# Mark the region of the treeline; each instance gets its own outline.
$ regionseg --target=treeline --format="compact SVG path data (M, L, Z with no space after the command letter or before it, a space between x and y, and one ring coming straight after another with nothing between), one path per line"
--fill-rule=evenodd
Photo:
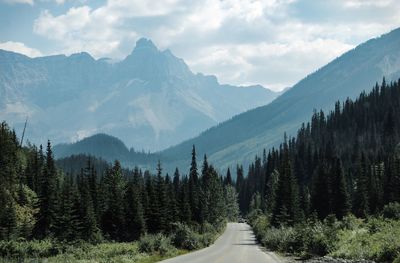
M89 157L85 168L74 174L65 174L57 169L49 141L46 150L33 146L21 147L15 133L3 121L0 128L0 240L41 239L49 238L62 241L70 241L83 240L91 242L98 242L103 240L122 241L131 241L137 239L146 233L161 233L168 234L173 231L174 223L179 222L196 229L210 228L210 224L216 228L222 226L227 218L234 219L238 214L237 194L230 179L223 179L207 161L205 156L201 172L197 167L195 147L193 147L191 168L188 176L181 176L177 168L173 175L163 174L161 164L158 163L157 174L153 175L137 168L127 173L116 160L112 167L103 167L105 172L99 173L93 166L98 163Z
M400 201L400 82L386 83L384 79L381 85L377 84L369 94L363 93L354 101L347 99L343 104L336 102L334 110L327 115L322 111L314 113L309 123L303 125L298 131L296 138L285 138L279 148L264 152L262 157L256 157L254 162L250 165L248 175L244 179L242 167L238 167L236 188L239 192L240 209L244 213L256 210L268 215L272 225L303 223L309 217L323 219L332 213L339 219L350 213L362 218L380 213L385 204Z

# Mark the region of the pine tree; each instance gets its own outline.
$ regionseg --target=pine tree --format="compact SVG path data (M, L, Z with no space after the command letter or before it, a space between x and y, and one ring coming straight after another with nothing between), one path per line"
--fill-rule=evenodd
M193 144L192 151L192 157L189 176L189 193L190 205L192 213L192 219L198 222L200 222L199 206L199 182L197 166L195 146Z
M240 189L241 190L244 179L243 171L243 167L238 165L237 166L237 170L236 183L235 188L236 186L236 191L240 193Z
M145 215L147 230L151 233L156 233L159 229L159 225L158 227L159 220L158 218L159 214L157 210L159 207L158 200L154 184L154 179L148 174L149 175L145 176L146 180L146 188L145 190L147 199L148 199L147 205L145 207Z
M367 180L368 182L367 167L367 161L364 154L362 154L361 159L358 161L356 173L356 180L357 178L354 200L353 211L356 216L365 218L369 213L368 193Z
M167 214L166 221L171 223L174 222L178 222L179 220L179 208L175 191L174 185L170 178L168 174L167 174L165 178L166 196L166 212ZM171 228L167 229L170 230L170 229Z
M19 145L14 132L10 131L6 123L2 122L0 125L0 239L10 239L15 238L17 221L16 218L16 201L13 196L17 189L17 185L18 181L17 172L19 169L19 164L17 155L18 145Z
M78 178L79 200L79 215L80 215L79 219L81 223L80 235L83 240L94 242L98 241L100 238L100 232L98 226L92 199L92 194L90 184L90 180L92 175L90 168L83 170L82 170L81 174ZM90 167L90 163L87 165Z
M190 223L192 218L192 213L190 208L189 193L189 183L187 177L184 177L182 181L182 182L180 197L181 202L180 200L181 208L180 207L181 214L181 222L188 223Z
M331 197L332 211L338 219L341 219L350 212L350 202L349 197L347 192L346 183L344 176L342 165L340 159L336 158L332 172L332 178Z
M328 179L328 174L327 174L325 161L321 160L316 172L314 175L312 184L311 205L311 212L316 212L319 218L319 219L323 219L327 217L331 212L329 191L330 191Z
M80 236L80 224L78 216L78 212L74 205L77 201L78 197L78 193L76 188L73 182L72 176L66 175L62 183L61 192L57 208L57 215L55 224L54 228L55 236L60 240L70 241Z
M141 202L140 192L137 185L133 182L128 182L127 187L125 198L125 233L127 241L132 241L137 239L146 232L146 228L144 216L143 209Z
M274 170L268 180L267 185L266 194L266 198L265 196L266 203L265 207L268 214L272 214L273 212L273 210L276 204L277 194L278 181L280 176L279 177L279 172L276 170Z
M46 153L46 161L42 177L40 180L39 205L39 211L37 220L34 231L37 238L44 238L51 235L52 233L56 218L57 202L56 190L57 186L57 175L52 152L50 141L48 141Z
M233 185L233 183L230 170L229 167L228 167L224 183L226 185Z
M108 237L109 236L113 240L120 240L123 235L124 217L124 205L125 181L123 178L121 166L119 162L115 161L114 165L111 169L107 171L103 181L105 203L104 212L102 216L102 229Z
M169 229L169 227L167 219L167 203L166 188L164 179L162 176L162 170L160 161L159 160L157 167L156 188L157 208L155 211L156 229L157 232L161 231L165 231Z
M285 139L285 141L283 148L283 153L279 175L276 194L277 197L275 202L275 206L273 210L272 221L273 225L286 224L292 224L301 220L301 214L299 204L299 197L297 181L292 172L289 156L289 149Z
M202 190L201 202L202 212L202 218L203 222L208 222L214 225L216 225L220 223L226 215L225 213L223 196L223 188L221 182L217 173L212 166L208 166L208 171L203 179Z
M1 187L0 190L0 209L1 207L0 214L0 240L9 240L14 238L15 236L16 224L16 214L15 203L12 197L7 190L3 187Z
M239 214L238 195L235 189L232 185L228 184L229 185L226 185L224 193L225 193L225 204L226 214L226 218L230 221L236 222L238 218Z

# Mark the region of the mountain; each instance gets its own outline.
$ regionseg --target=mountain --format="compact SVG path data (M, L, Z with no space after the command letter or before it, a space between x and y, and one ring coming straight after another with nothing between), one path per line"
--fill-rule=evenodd
M103 159L112 161L116 159L120 160L125 158L129 153L129 151L125 144L122 141L115 137L104 134L97 134L86 138L73 144L59 144L53 147L53 151L55 155L59 158L63 158L74 154L79 153L96 156L102 156Z
M92 156L96 156L100 157L105 161L112 163L116 160L118 160L126 167L131 167L135 164L141 164L141 166L154 163L159 159L159 155L142 152L136 152L133 148L129 149L127 147L119 138L105 134L97 134L87 137L74 143L70 143L58 144L53 147L53 154L59 159L66 158L73 155L78 155L82 154Z
M193 73L182 59L177 58L170 50L160 51L149 39L139 39L130 55L120 62L111 63L106 59L95 59L85 52L68 56L60 55L32 58L16 53L0 50L0 120L5 120L20 133L28 115L26 138L35 143L44 143L50 138L54 144L64 142L73 142L97 133L105 133L120 138L130 147L154 151L162 149L198 135L201 131L230 118L239 113L271 102L280 94L259 86L239 87L219 84L216 77Z
M220 168L235 167L237 163L249 163L256 154L261 155L263 148L275 146L282 141L284 132L294 136L296 131L312 114L314 109L322 109L327 112L333 108L335 102L339 100L343 101L348 97L355 98L367 87L373 88L376 82L381 82L384 76L387 81L399 79L400 75L400 28L378 38L370 40L349 51L315 72L306 77L270 104L240 114L227 121L207 130L197 137L165 150L160 153L164 159L168 160L169 170L176 166L186 168L190 163L189 157L192 145L196 145L196 149L199 157L206 153L210 161Z

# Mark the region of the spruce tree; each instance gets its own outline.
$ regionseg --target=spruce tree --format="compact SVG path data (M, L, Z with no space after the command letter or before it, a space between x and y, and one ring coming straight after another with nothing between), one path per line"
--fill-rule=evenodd
M229 167L228 167L224 183L226 185L233 185L233 183L231 173Z
M137 185L133 182L128 182L127 187L125 198L125 239L128 241L132 241L137 239L146 232L146 228L144 216L143 209L141 202L140 192Z
M169 226L167 219L168 219L167 212L167 203L166 188L164 179L162 175L162 170L160 161L159 160L157 167L156 185L155 186L157 202L156 201L157 207L156 211L155 209L155 214L154 214L156 222L156 230L157 232L161 231L165 231L168 230Z
M52 233L56 218L57 202L56 190L57 188L57 174L54 162L50 141L48 141L46 153L46 160L44 170L40 181L39 204L39 209L38 216L34 231L35 237L40 238L44 238L51 235Z
M110 237L113 240L120 240L123 235L124 217L124 205L125 181L123 177L121 166L119 162L115 161L114 165L111 169L107 171L103 181L105 203L104 212L102 216L102 228L106 235Z
M331 197L332 211L338 219L341 219L350 212L350 202L349 197L347 192L346 183L342 166L340 159L336 158L332 171L332 178Z
M331 212L329 191L330 191L327 170L325 161L321 160L319 165L313 177L312 185L311 204L311 213L316 212L319 218L319 219L323 219L327 217Z
M367 181L368 183L367 161L365 157L364 152L361 157L357 163L356 172L356 186L354 200L353 211L356 216L365 218L369 213L368 190Z
M192 156L190 169L189 178L189 193L190 205L192 213L192 219L198 222L200 222L199 206L199 182L197 166L196 153L195 147L193 144L192 151Z
M238 218L239 214L238 195L234 187L233 186L228 184L227 186L226 184L224 191L225 201L226 217L229 221L236 222Z
M181 208L180 206L181 216L181 222L188 223L190 223L192 218L192 213L190 205L189 194L189 183L187 177L184 177L182 181L181 191L180 196L180 200Z

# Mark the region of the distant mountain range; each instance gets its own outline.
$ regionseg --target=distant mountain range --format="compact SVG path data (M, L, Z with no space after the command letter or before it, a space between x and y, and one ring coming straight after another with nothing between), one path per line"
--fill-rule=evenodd
M385 77L386 81L397 80L400 76L400 29L396 29L378 38L370 40L347 52L320 69L306 77L271 103L238 115L233 118L205 131L199 136L157 153L163 164L165 170L171 171L177 166L186 170L190 163L190 154L192 145L196 145L198 155L200 159L203 154L207 154L210 161L221 170L234 166L238 163L246 164L253 160L256 154L261 155L262 149L278 145L282 140L284 132L293 135L302 123L310 118L314 109L322 109L326 111L333 109L335 101L343 101L347 98L356 98L365 88L371 88ZM155 164L147 163L151 169ZM131 164L138 164L131 158Z
M106 59L96 60L87 53L74 54L70 56L61 55L33 58L0 49L0 120L5 120L20 133L27 116L29 117L26 138L35 143L43 143L50 139L53 143L72 142L99 133L106 133L121 139L130 147L154 151L163 149L198 135L202 131L244 111L269 103L280 94L259 86L240 87L219 84L215 76L208 76L192 73L183 60L176 57L169 50L161 51L149 39L139 39L131 54L120 62L112 63Z
M190 163L190 149L194 144L200 156L206 153L213 164L221 169L234 166L238 163L245 164L254 159L256 154L261 155L263 149L278 145L282 140L285 132L293 136L301 124L309 119L314 109L328 111L334 108L334 103L339 100L343 101L347 98L356 98L366 87L372 89L374 85L385 77L386 81L397 80L400 76L400 27L378 38L370 40L345 53L320 69L304 78L290 89L268 105L262 106L239 115L204 132L197 137L160 152L164 159L173 160L165 163L172 169L176 166L186 168Z

